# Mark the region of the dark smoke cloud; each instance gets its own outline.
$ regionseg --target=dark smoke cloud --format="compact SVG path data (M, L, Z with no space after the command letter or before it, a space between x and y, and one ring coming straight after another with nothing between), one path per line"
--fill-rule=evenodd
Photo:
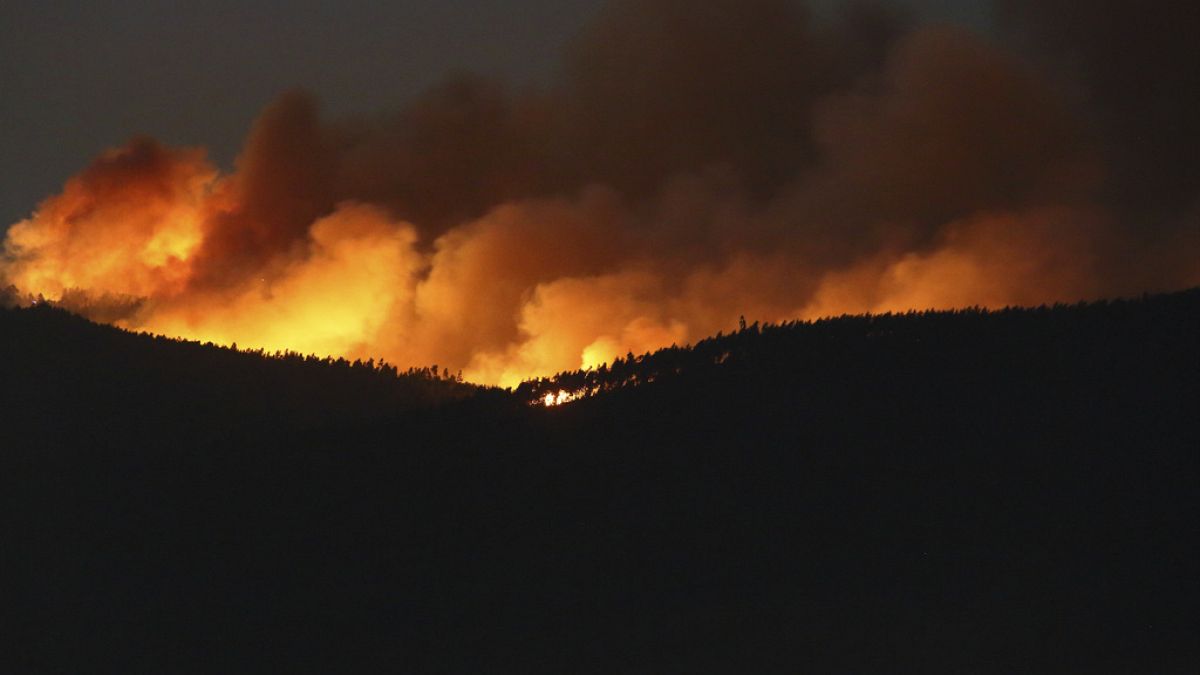
M203 244L195 259L195 282L200 285L225 285L238 282L245 276L256 274L263 263L306 237L310 225L319 217L331 213L336 197L333 187L339 160L328 132L319 120L315 101L304 92L290 92L281 96L264 111L252 130L237 163L237 173L221 187L235 207L214 213Z
M1082 5L1064 0L997 0L997 13L1006 29L1033 47L1047 67L1057 70L1060 80L1082 87L1083 114L1103 140L1112 171L1106 195L1140 229L1163 224L1200 199L1200 39L1200 6L1192 2L1111 0L1099 0Z
M713 164L733 164L752 184L774 184L813 157L807 124L813 100L830 88L829 65L813 37L807 16L784 0L747 3L731 0L710 2L617 0L609 5L570 55L562 98L569 116L572 148L583 161L576 170L588 177L636 194L652 193L671 174Z
M1086 141L1053 91L1023 64L960 28L936 27L915 30L896 45L879 75L853 89L826 97L819 105L813 132L823 158L820 170L802 175L796 183L796 207L807 226L824 223L831 237L859 245L861 237L927 236L943 224L982 211L1003 211L1086 200L1099 170Z
M258 273L258 267L280 251L302 241L308 224L346 200L385 205L396 217L413 223L428 240L507 201L571 195L593 184L603 184L639 201L652 197L678 175L722 165L758 195L768 195L816 160L810 120L817 101L877 67L904 24L901 15L864 2L849 6L832 25L815 26L801 6L785 0L719 1L698 6L679 0L613 1L568 52L560 82L543 92L514 91L476 75L456 75L428 91L404 110L371 118L325 122L318 119L316 100L300 91L283 95L263 113L248 139L229 189L239 207L221 216L200 254L198 281L212 284Z

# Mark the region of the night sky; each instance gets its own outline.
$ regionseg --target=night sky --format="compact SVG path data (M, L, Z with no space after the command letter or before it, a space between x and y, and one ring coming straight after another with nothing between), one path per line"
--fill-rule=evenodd
M103 149L117 145L136 134L148 134L170 144L206 146L215 162L229 166L252 120L280 91L297 86L315 93L329 114L367 113L397 108L451 72L471 71L519 84L550 81L562 50L603 4L601 0L540 0L428 2L290 1L180 3L143 0L116 2L36 2L17 0L0 5L0 176L0 231L26 215ZM951 20L988 30L988 3L983 0L916 0L906 3L928 17ZM838 0L810 3L819 12L829 11Z

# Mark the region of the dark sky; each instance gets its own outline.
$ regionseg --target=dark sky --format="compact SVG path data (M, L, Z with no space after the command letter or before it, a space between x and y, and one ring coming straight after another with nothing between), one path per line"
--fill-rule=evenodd
M449 72L467 70L519 83L551 79L563 47L597 11L604 0L460 0L452 2L380 2L300 0L218 1L201 3L142 0L63 2L8 0L0 8L0 229L23 217L100 151L138 134L149 134L172 144L206 145L217 162L228 166L253 117L282 90L298 86L316 92L328 113L370 112L398 106ZM914 0L908 3L929 16L986 26L986 0ZM826 11L839 0L816 0L816 11Z

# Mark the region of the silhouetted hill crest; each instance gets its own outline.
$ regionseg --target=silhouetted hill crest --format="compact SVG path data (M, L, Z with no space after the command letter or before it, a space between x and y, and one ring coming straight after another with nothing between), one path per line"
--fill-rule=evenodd
M1104 336L1087 333L1144 321L1144 330L1153 331L1160 322L1196 322L1200 311L1200 288L1168 294L1145 295L1140 298L1061 303L1030 308L1010 307L993 310L977 307L948 310L911 310L907 312L840 316L814 320L744 325L730 334L720 333L691 345L670 347L638 355L631 354L594 369L570 371L522 383L515 391L519 398L536 403L557 398L570 402L618 390L652 384L690 383L691 387L712 379L712 384L735 372L748 377L777 378L829 360L837 363L860 349L874 352L873 360L892 351L899 360L922 345L953 345L959 349L1001 349L1004 340L1010 345L1041 340L1068 350L1073 340L1084 346Z

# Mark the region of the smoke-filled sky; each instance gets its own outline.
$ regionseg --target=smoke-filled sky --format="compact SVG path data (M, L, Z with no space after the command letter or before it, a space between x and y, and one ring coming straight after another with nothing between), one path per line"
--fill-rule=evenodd
M333 114L367 113L400 107L451 72L470 71L518 84L547 82L560 66L562 49L597 13L604 0L476 0L383 2L355 0L218 1L183 3L160 0L82 1L8 0L0 5L0 233L29 212L97 153L142 133L172 144L204 145L217 165L230 166L248 127L261 109L281 91L301 86L319 96L326 111ZM987 0L911 0L903 4L927 15L987 26ZM819 12L834 12L840 0L821 0L811 5Z
M736 325L737 316L771 321L850 312L1058 301L1200 284L1200 111L1196 9L1176 3L1034 1L811 4L782 0L574 0L525 2L400 4L383 11L352 3L208 4L202 9L158 3L89 4L71 11L37 5L3 8L1 159L6 169L0 207L11 222L0 271L3 282L125 327L255 347L382 358L402 366L438 364L478 381L503 384L701 337Z

